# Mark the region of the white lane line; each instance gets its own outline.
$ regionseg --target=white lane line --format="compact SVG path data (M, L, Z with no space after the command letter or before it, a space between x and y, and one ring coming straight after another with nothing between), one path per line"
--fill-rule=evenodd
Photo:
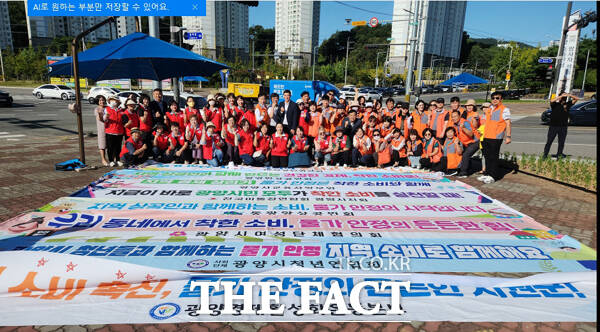
M533 142L523 142L511 141L511 144L533 144L540 145L544 145L547 143ZM582 144L570 143L566 142L565 145L570 146L586 146L595 147L598 145L594 144ZM553 144L557 144L556 140Z
M58 114L51 114L46 113L42 114L37 114L40 116L58 116Z
M8 138L7 141L20 141L20 139Z
M9 132L0 132L0 135L4 135L9 134Z
M19 137L23 137L27 135L21 134L17 134L19 135L4 135L0 136L0 139L9 138Z

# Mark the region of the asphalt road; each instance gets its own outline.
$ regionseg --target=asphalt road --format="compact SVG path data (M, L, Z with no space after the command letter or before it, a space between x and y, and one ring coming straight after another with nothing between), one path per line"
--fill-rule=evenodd
M32 139L38 140L50 136L68 136L77 134L77 123L76 116L68 110L68 104L74 102L51 99L37 100L31 93L32 89L16 88L1 88L7 91L13 96L14 104L12 108L0 107L0 144L6 144L12 141L24 141ZM501 151L535 154L543 152L547 134L548 127L541 124L539 114L528 116L514 116L512 137L513 141L510 145L503 145ZM596 127L587 127L575 126L569 128L566 145L565 153L574 157L584 157L596 159L597 146L596 141ZM93 110L95 106L83 101L83 127L85 133L96 132L96 125ZM428 100L441 96L448 100L453 94L439 94L437 95L425 95L423 99ZM460 94L461 99L476 98L481 98L480 93ZM556 153L557 145L556 139L550 153ZM520 106L514 103L511 107L514 111Z

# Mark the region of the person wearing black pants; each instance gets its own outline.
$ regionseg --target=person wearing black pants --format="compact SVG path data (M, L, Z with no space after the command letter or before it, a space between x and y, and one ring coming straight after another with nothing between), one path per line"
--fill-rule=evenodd
M495 180L500 179L501 177L499 166L499 160L500 148L503 141L502 139L495 139L485 138L482 142L482 151L485 159L486 169L486 173Z
M485 108L483 117L485 126L483 135L482 150L485 160L486 174L479 177L477 179L487 184L492 183L499 180L502 176L499 165L499 158L500 148L503 142L506 144L511 144L511 132L510 109L502 103L503 96L501 92L497 91L491 94L491 108Z
M119 158L121 151L122 143L123 139L123 135L108 134L107 132L106 136L107 152L108 162L119 162Z
M563 92L551 101L550 105L552 109L546 143L544 149L543 157L547 158L554 140L558 135L558 143L557 158L566 157L563 153L568 128L569 114L572 105L576 103L578 99L576 96Z
M271 156L271 167L274 168L287 168L288 164L288 156Z

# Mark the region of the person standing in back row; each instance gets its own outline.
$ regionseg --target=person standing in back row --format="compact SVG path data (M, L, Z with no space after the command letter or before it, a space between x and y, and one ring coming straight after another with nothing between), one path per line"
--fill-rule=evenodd
M552 112L551 113L550 122L547 135L547 141L545 145L543 157L547 158L554 139L558 134L558 143L557 158L561 158L566 157L563 153L567 133L569 118L569 113L572 106L577 102L578 98L574 95L563 92L552 100L550 104Z
M491 96L491 100L492 104L490 108L485 110L483 117L483 121L485 125L482 144L482 151L484 155L487 175L483 175L477 178L480 181L487 183L493 183L501 178L499 166L499 156L501 144L504 139L506 144L510 144L511 140L511 133L510 110L502 102L503 97L501 92L495 91Z

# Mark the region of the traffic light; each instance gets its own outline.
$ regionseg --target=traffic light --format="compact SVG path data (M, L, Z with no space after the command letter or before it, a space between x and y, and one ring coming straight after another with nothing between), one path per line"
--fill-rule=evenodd
M546 80L551 81L554 79L554 73L552 65L551 65L547 68L546 75Z

